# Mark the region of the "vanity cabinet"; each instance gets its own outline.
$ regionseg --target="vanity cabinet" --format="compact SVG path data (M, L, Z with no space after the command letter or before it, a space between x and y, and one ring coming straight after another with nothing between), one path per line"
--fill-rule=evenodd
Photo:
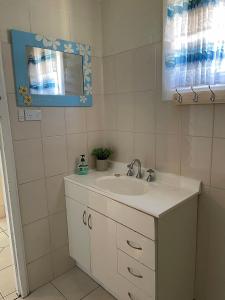
M65 179L65 192L66 196L70 254L76 261L78 266L86 272L119 300L193 300L195 261L197 210L197 196L192 197L172 210L157 218L114 200L92 189L83 187L70 180Z
M92 275L100 281L104 286L112 291L116 290L117 264L117 258L116 235L116 222L105 216L94 211L90 209L91 223L90 237L91 251L91 271Z
M74 199L67 197L66 198L67 217L68 223L69 249L70 255L78 264L82 265L86 272L90 272L90 245L89 230L87 225L88 219L88 208Z

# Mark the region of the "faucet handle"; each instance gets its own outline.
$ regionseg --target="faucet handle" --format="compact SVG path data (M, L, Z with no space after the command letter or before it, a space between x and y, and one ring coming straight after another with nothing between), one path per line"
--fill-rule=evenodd
M155 171L154 170L150 168L150 169L147 170L147 174L148 172L149 174L146 180L148 181L146 182L152 182L155 176Z
M132 164L128 164L127 167L128 167L127 176L133 176L134 174L133 168Z

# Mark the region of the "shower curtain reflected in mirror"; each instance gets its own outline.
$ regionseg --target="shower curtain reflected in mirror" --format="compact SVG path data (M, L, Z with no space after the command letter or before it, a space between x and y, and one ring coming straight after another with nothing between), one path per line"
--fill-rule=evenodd
M26 47L27 54L28 74L30 94L47 95L83 95L83 75L82 56L47 49L32 47Z

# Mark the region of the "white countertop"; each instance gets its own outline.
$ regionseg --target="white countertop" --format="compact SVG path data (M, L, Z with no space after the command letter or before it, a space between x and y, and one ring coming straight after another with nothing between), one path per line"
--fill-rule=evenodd
M96 179L101 178L99 177L113 175L119 173L125 176L127 168L125 164L117 163L112 163L110 170L106 172L97 172L93 170L90 170L88 175L78 175L74 174L65 177L65 180L91 190L126 205L158 218L182 203L187 200L200 193L201 183L200 181L172 174L159 172L156 171L156 180L149 183L149 191L142 195L135 196L116 194L99 188L96 184Z

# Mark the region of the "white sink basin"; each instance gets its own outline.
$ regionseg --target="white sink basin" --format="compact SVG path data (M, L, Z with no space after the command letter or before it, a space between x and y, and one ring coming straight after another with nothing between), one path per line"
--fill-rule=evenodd
M133 178L125 176L115 177L117 176L103 176L105 177L101 177L96 180L96 185L100 188L107 191L118 194L124 195L128 195L133 196L142 195L148 192L149 188L148 183L140 179Z

